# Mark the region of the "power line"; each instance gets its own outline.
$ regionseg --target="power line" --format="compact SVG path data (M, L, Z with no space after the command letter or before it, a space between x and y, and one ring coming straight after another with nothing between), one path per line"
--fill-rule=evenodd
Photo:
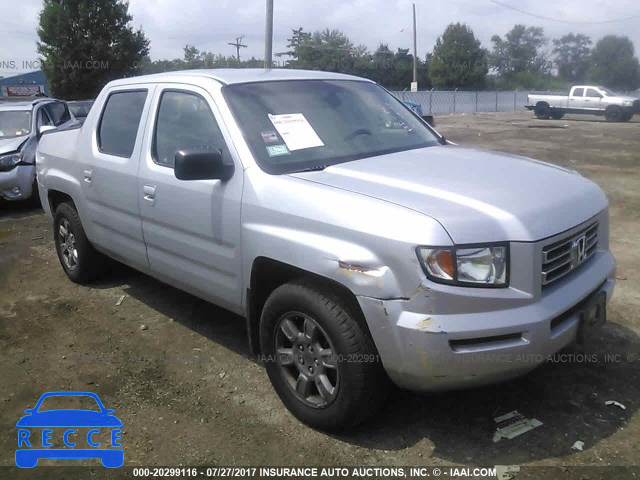
M526 11L510 5L501 2L497 0L490 0L491 2L506 8L535 18L562 23L584 25L594 25L610 23L615 23L624 21L636 18L640 18L640 14L633 15L616 19L607 20L599 21L575 21L559 19L538 14Z
M236 41L232 43L231 41L227 44L236 47L237 55L236 59L237 57L238 66L242 65L241 64L240 59L240 48L247 48L247 45L242 44L242 40L245 36L243 35L239 37L236 37Z

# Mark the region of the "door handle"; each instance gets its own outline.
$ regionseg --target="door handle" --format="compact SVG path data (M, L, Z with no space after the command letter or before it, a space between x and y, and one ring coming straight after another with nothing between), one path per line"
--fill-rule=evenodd
M144 185L143 189L144 197L145 200L153 204L155 201L155 194L156 186L152 185Z
M92 174L92 170L84 170L84 182L91 184L92 180L91 178Z

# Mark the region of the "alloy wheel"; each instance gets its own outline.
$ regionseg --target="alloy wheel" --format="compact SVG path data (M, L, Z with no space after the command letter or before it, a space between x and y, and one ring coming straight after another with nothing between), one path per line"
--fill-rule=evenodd
M78 264L78 252L76 246L76 239L71 229L69 221L65 218L62 218L59 224L58 231L58 240L62 258L66 266L70 270L74 270Z
M307 315L299 312L288 312L281 317L276 324L275 346L277 363L285 380L298 399L310 406L316 408L324 408L333 402L337 396L340 382L340 377L335 350L328 336L322 328L314 319Z

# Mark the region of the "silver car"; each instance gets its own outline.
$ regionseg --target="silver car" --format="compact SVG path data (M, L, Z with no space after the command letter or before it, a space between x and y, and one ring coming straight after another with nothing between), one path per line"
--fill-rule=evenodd
M0 102L0 198L10 201L27 200L38 194L36 182L35 156L37 144L43 132L74 124L75 120L69 111L65 102L48 98Z
M615 261L609 249L608 200L600 188L574 171L527 158L452 145L395 97L371 81L347 75L278 69L273 71L241 69L178 72L123 79L109 83L99 95L82 128L46 134L38 149L38 175L42 204L54 222L55 244L63 269L71 280L83 284L99 276L110 257L245 317L250 345L260 354L273 385L285 405L302 421L320 428L342 428L362 421L383 403L389 382L414 391L444 390L492 383L524 374L567 345L584 339L604 322L615 281Z

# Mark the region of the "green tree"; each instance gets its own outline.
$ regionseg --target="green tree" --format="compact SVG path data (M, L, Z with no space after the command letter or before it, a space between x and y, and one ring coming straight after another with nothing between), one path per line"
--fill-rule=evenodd
M292 36L286 40L288 40L287 48L288 50L284 52L276 53L276 57L288 56L292 58L286 64L292 64L298 59L296 49L303 43L311 38L311 33L305 32L301 26L300 28L292 30Z
M408 48L398 48L394 54L392 59L391 70L391 79L385 82L380 82L384 86L391 89L403 90L410 87L413 77L413 61L414 57ZM425 64L418 59L418 83L421 88L426 86L422 80L425 68Z
M189 64L201 62L202 59L200 51L194 46L188 44L183 47L184 59L185 63Z
M490 56L490 65L500 75L509 79L519 73L528 72L543 74L548 74L547 62L542 49L547 43L542 27L526 27L522 25L515 25L512 30L507 33L504 39L497 35L492 36L493 50Z
M357 69L357 64L368 61L366 46L355 46L351 40L344 33L337 30L325 29L301 38L299 43L293 47L293 56L295 60L290 63L291 67L315 70L319 70L348 73L354 73Z
M369 55L369 61L365 68L360 69L357 74L375 81L379 83L387 88L395 90L401 90L409 87L413 79L413 55L409 54L409 49L398 48L395 53L390 50L387 44L380 44L377 50L371 55ZM418 68L420 76L422 76L424 64L419 61Z
M132 18L128 13L128 2L121 0L44 0L44 6L39 18L37 51L42 55L42 67L47 77L53 94L63 99L95 97L107 81L136 73L138 65L149 52L149 42L141 29L134 30L130 25Z
M598 41L592 51L592 66L589 72L590 79L614 89L627 90L633 90L640 86L640 65L638 60L634 55L634 45L628 37L622 36L608 35Z
M591 62L590 56L592 41L588 36L581 34L575 34L571 33L553 41L553 53L555 56L554 63L558 70L558 75L563 79L571 83L584 81Z
M480 41L476 39L472 30L465 24L457 23L448 25L442 36L437 39L430 62L430 76L434 86L439 87L483 87L488 70L487 51L481 47Z
M396 81L398 74L396 67L396 56L393 51L392 52L387 44L381 43L376 50L371 56L370 64L370 70L368 78L388 87L392 85L396 85Z

